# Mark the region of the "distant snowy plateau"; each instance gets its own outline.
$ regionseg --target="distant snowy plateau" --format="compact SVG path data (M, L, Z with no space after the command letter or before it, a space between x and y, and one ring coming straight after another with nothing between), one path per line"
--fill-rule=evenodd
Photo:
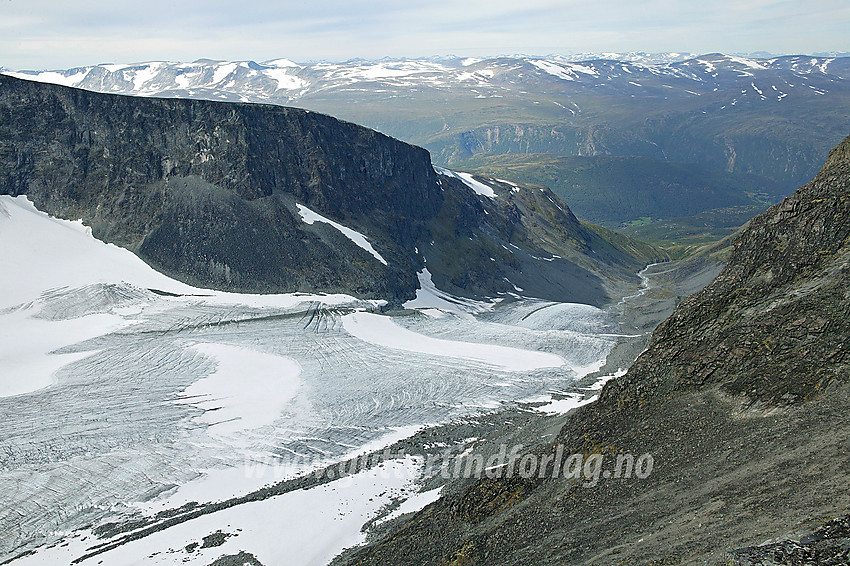
M63 70L37 71L0 70L12 76L102 92L155 96L200 98L248 102L267 102L310 107L311 102L336 95L409 96L412 91L457 92L473 98L489 98L516 95L543 104L552 104L551 94L564 87L583 88L629 96L693 97L735 87L740 89L727 102L732 105L747 97L765 101L780 102L801 89L807 93L826 94L833 82L850 79L850 57L785 56L759 59L720 54L697 55L673 53L654 55L639 53L588 53L569 57L539 57L515 56L484 59L474 58L392 59L376 61L354 60L342 63L323 62L300 65L284 58L261 62L199 60L191 63L149 62L130 64L104 64ZM581 108L567 104L562 110L572 115L581 112Z
M566 411L578 402L569 396L577 379L599 368L616 341L617 326L610 313L590 306L520 299L510 304L457 299L434 287L427 269L420 272L420 290L404 311L382 313L380 301L364 301L345 295L244 295L193 288L154 271L129 251L97 241L82 223L58 220L36 210L25 197L1 196L0 205L0 557L14 564L210 564L221 556L248 553L264 564L326 564L345 548L365 541L364 523L420 508L438 496L439 490L423 490L423 460L417 456L400 456L334 481L219 507L186 519L187 504L223 501L393 443L430 424L480 418L483 413L521 402L551 402L541 410ZM300 207L304 222L328 222L380 260L365 236ZM156 66L143 66L125 76L141 88L157 80ZM290 89L299 80L278 62L276 83ZM238 71L236 66L210 69L220 83ZM107 526L131 520L149 528L110 530Z

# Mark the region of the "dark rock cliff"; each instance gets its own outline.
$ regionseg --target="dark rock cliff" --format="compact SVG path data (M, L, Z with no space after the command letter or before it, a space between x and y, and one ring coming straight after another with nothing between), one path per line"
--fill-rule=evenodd
M634 280L634 271L663 254L634 242L588 231L548 191L500 189L503 202L495 205L459 180L436 174L426 151L365 128L313 112L276 106L188 100L143 98L103 94L0 76L0 194L27 195L39 209L63 218L83 219L96 237L129 248L154 267L180 280L201 286L251 292L341 292L399 302L413 297L426 260L437 285L467 296L492 296L515 291L515 285L543 298L600 304L608 300L610 280ZM298 204L365 235L387 264L358 247L327 222L303 223ZM543 217L549 243L541 246L530 238ZM537 254L563 252L557 262L530 261Z
M343 291L391 297L416 285L416 260L410 252L426 230L425 223L439 211L443 196L427 152L367 129L315 113L282 107L112 96L18 80L0 76L0 193L28 195L38 207L61 217L84 219L96 236L130 248L155 267L189 282L250 291L297 290ZM294 207L295 201L366 230L367 234L395 244L386 254L394 260L387 268L321 225L312 230L303 225Z
M589 481L587 466L578 477L553 476L551 462L542 476L455 480L446 487L443 498L382 534L368 546L338 558L338 564L725 564L847 564L847 516L850 511L850 470L846 451L850 441L850 373L847 341L850 306L850 137L836 148L814 180L752 222L738 238L727 266L714 282L682 303L671 317L655 330L649 347L623 377L607 383L596 402L569 413L553 443L539 444L527 453L542 457L557 450L585 457L597 453L602 459L596 481ZM650 454L655 466L645 478L615 476L617 456Z

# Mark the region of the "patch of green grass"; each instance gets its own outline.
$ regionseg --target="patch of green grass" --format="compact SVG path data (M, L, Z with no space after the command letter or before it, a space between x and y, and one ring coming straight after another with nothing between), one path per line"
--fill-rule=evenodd
M689 256L715 244L734 234L753 217L763 212L768 207L765 205L750 205L709 210L693 216L659 220L649 223L632 223L620 228L620 231L636 239L647 242L666 250L676 259Z

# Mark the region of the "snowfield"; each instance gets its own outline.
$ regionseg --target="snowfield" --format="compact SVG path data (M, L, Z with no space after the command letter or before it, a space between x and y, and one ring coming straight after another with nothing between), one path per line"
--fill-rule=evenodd
M312 489L295 491L259 502L248 503L186 522L81 561L82 565L108 564L112 566L132 566L142 564L209 564L223 554L237 555L246 549L263 564L290 564L302 566L324 566L344 549L363 542L366 538L360 527L394 498L409 498L410 503L401 512L416 511L434 500L435 492L414 494L418 463L413 459L389 461L375 468ZM87 551L86 534L70 539L68 546L50 548L13 562L17 565L69 564ZM222 545L204 548L203 539L217 533L226 540ZM187 551L193 542L197 548Z
M247 348L215 343L204 343L193 346L199 353L215 360L217 366L214 373L193 383L181 392L176 402L190 405L205 411L195 420L209 425L207 432L214 436L229 436L244 430L251 430L272 424L282 413L296 395L301 385L300 377L301 369L297 362L287 357L270 355Z
M502 346L440 339L425 336L400 327L387 317L363 312L356 312L342 317L343 328L353 336L371 344L391 349L435 356L474 361L493 366L509 371L526 371L544 368L555 368L563 366L566 362L558 355L542 352L535 352Z
M528 398L551 400L551 392L568 390L576 379L598 367L613 346L615 328L606 312L592 307L521 300L509 305L456 298L435 288L427 270L420 272L420 291L404 312L378 314L383 303L341 295L245 295L194 288L157 273L129 251L96 240L82 223L58 220L36 210L25 197L0 196L0 503L0 562L22 555L11 564L69 564L106 542L115 548L84 560L82 564L208 564L224 554L250 553L264 563L324 564L346 547L364 541L363 524L429 504L439 491L421 492L422 462L413 457L393 459L340 480L222 508L129 541L92 531L92 525L136 519L154 520L155 514L191 503L221 502L391 444L428 425L468 417ZM304 221L325 222L344 233L343 228L303 208ZM546 410L565 410L557 402ZM217 545L203 544L211 534Z

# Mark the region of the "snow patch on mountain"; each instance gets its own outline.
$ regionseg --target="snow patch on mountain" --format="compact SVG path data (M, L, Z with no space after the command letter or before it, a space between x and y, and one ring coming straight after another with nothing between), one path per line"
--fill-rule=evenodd
M498 197L493 189L493 188L475 179L472 174L461 172L456 172L436 166L434 166L435 171L439 174L447 177L451 177L459 179L476 193L476 194L493 199Z
M567 80L575 80L581 74L589 75L594 77L598 77L600 73L591 66L578 64L574 63L570 64L558 64L544 60L530 60L529 62L536 67L556 77Z
M415 299L405 302L403 306L409 309L434 310L453 313L462 316L470 317L472 313L481 313L492 309L493 304L455 296L437 288L432 279L432 275L426 267L417 273L419 284L419 289L417 289Z
M388 265L387 261L376 251L366 237L362 234L354 230L344 226L321 215L300 204L296 204L303 221L307 224L311 225L315 222L321 222L329 224L341 233L359 247L367 252L384 265Z

